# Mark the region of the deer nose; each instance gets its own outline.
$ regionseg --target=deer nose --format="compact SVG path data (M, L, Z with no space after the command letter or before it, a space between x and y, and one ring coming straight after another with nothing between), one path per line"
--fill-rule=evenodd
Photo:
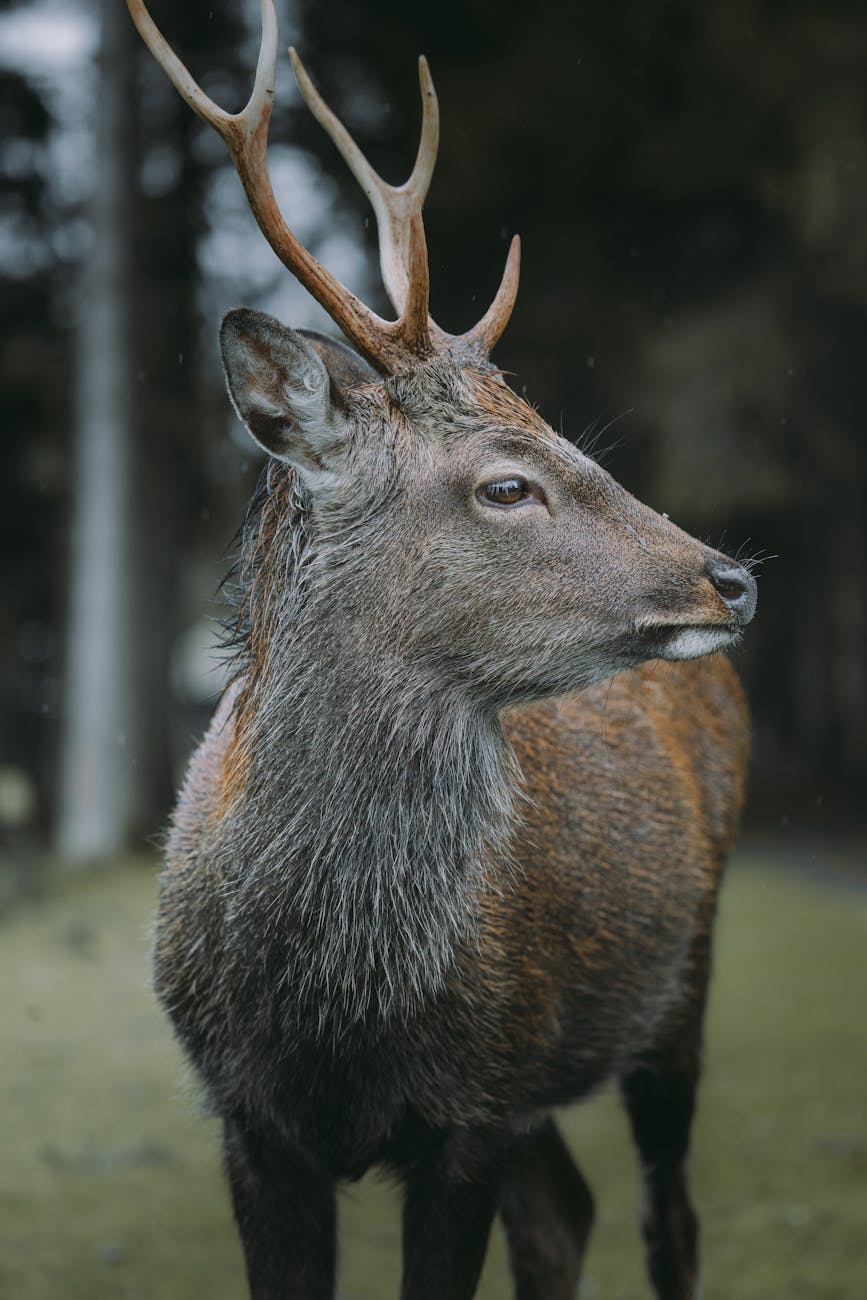
M706 567L706 575L717 592L742 626L750 622L755 612L757 601L757 585L752 576L743 568L722 557L710 559Z

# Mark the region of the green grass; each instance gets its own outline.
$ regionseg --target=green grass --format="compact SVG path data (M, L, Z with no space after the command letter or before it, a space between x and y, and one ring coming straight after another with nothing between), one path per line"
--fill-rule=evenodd
M148 990L148 931L155 893L154 873L140 863L55 885L46 901L18 906L0 928L0 1298L12 1300L236 1300L244 1294L241 1262L221 1177L216 1127L199 1114L178 1052ZM857 1300L867 1289L867 889L833 888L753 861L736 864L724 891L708 1025L706 1070L694 1140L693 1185L702 1220L705 1300ZM640 1196L635 1163L616 1097L605 1095L563 1116L571 1143L597 1196L598 1218L586 1264L583 1300L647 1300L636 1221ZM392 1190L370 1177L342 1198L342 1296L347 1300L378 1300L398 1293L398 1207ZM488 1300L509 1295L502 1241L495 1230L480 1294Z

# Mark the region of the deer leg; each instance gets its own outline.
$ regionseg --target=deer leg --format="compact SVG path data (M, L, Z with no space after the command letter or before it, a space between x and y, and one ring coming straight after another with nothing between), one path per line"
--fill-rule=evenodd
M575 1294L594 1213L593 1197L585 1180L573 1160L553 1120L549 1119L537 1129L518 1139L508 1153L500 1200L500 1212L505 1228L517 1300L572 1300Z
M648 1270L659 1300L696 1300L698 1293L697 1239L698 1221L689 1199L686 1164L697 1074L674 1074L648 1067L635 1070L621 1082L641 1160L644 1185L642 1225L646 1246Z
M502 1143L464 1132L447 1135L405 1171L406 1187L403 1222L403 1279L400 1300L470 1300L475 1292L485 1256L492 1221L497 1208L502 1162Z
M698 1221L688 1194L687 1161L696 1090L700 1072L702 1025L710 963L709 924L698 937L690 957L687 978L687 995L681 1007L668 1024L656 1047L620 1082L642 1166L644 1197L642 1224L649 1273L659 1300L697 1300L699 1293L698 1262Z
M311 1172L282 1148L272 1147L243 1123L233 1119L226 1122L224 1136L225 1162L236 1221L243 1246L251 1300L332 1300L334 1292L335 1248L335 1210L333 1182Z

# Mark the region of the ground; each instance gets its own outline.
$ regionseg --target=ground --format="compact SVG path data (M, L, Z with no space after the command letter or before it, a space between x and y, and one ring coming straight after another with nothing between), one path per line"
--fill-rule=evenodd
M138 861L95 874L52 882L42 897L8 908L0 934L0 1300L239 1300L244 1294L241 1259L221 1178L217 1130L200 1113L178 1051L149 991L148 932L156 892L153 863ZM701 1220L705 1300L856 1300L867 1279L867 889L858 879L784 869L759 849L736 860L724 889L708 1023L706 1065L694 1142L693 1185ZM616 1096L604 1095L563 1115L564 1126L597 1197L598 1219L587 1260L581 1300L647 1300L637 1228L639 1193L635 1163ZM380 1300L397 1294L399 1229L395 1195L372 1177L344 1195L341 1211L341 1300ZM495 1229L479 1296L490 1300L509 1295L503 1243Z

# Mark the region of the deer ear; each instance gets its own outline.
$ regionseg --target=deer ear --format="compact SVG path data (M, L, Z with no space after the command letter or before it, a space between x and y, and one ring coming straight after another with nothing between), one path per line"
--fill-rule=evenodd
M311 329L303 328L297 331L314 349L325 363L334 384L342 390L373 384L381 382L381 378L371 365L356 352L341 341L332 338Z
M293 466L310 489L321 486L336 476L346 432L339 405L338 394L322 356L302 336L266 314L241 307L225 315L220 330L221 353L229 392L237 413L255 440L271 455Z

